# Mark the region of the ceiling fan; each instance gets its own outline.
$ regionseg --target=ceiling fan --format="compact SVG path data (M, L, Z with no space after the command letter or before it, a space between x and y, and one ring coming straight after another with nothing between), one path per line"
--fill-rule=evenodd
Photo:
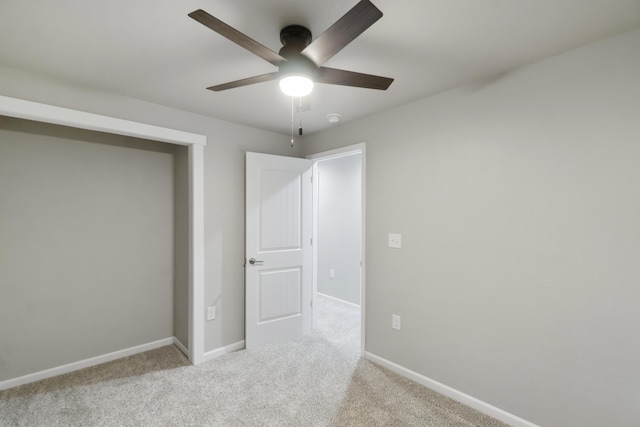
M285 94L298 97L307 95L313 89L313 82L382 90L386 90L394 80L390 78L325 67L321 66L383 16L382 12L368 0L361 0L356 5L316 39L312 41L312 33L306 28L299 25L291 25L281 29L280 38L283 45L278 54L201 9L192 12L188 16L277 67L278 71L216 85L206 88L215 92L279 79L281 88Z

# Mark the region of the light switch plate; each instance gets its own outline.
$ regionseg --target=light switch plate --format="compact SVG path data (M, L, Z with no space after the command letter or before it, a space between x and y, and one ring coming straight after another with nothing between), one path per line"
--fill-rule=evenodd
M393 314L392 317L392 328L396 330L401 330L401 319L400 315Z
M388 238L388 247L393 248L401 248L401 234L391 233L389 233Z

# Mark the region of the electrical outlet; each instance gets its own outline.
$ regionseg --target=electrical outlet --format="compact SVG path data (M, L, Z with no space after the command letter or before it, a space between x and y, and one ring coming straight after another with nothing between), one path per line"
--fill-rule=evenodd
M393 314L392 317L392 328L396 330L401 330L401 319L400 315Z
M330 279L334 279L335 277L335 271L334 269L330 269L329 272L329 277Z
M397 249L401 248L401 234L393 233L389 233L388 238L388 247L393 248L397 248Z
M216 306L208 306L207 309L206 314L208 322L210 320L214 320L216 317Z

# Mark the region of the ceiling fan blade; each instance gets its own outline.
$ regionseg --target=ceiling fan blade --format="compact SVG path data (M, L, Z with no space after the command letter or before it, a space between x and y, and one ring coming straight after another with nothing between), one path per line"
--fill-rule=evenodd
M365 88L382 90L386 90L395 79L372 75L337 69L324 67L320 67L317 72L315 80L318 83L322 83Z
M208 90L217 91L221 91L234 88L245 86L253 84L265 82L277 79L279 76L279 72L272 72L274 73L269 73L255 76L230 82L213 86L207 88Z
M382 12L368 0L362 0L301 52L313 61L316 65L320 66L346 46L379 19L383 16Z
M274 65L277 66L286 61L282 56L254 40L213 16L200 9L188 14L188 16L204 25L242 47Z

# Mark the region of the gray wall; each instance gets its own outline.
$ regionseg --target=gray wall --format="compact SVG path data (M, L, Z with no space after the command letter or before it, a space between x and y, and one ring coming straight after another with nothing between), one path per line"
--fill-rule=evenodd
M640 29L636 31L562 54L492 80L464 87L305 138L305 155L366 140L367 145L366 350L542 426L640 426L640 315L640 197ZM387 232L402 232L403 248L397 251L387 247ZM402 315L402 331L391 330L391 313Z
M205 305L218 304L217 320L205 322L205 351L211 351L244 340L244 152L250 151L293 156L299 155L299 145L291 150L288 136L258 130L114 94L106 93L49 78L0 66L0 94L130 120L201 134L207 136L207 145L204 150L205 190ZM82 354L69 354L64 363L81 360L86 357ZM43 353L29 356L35 358L33 366L48 355ZM176 324L176 334L184 336L184 326ZM92 300L92 296L84 296L77 304ZM91 356L105 354L99 347ZM147 340L142 339L132 345L145 344ZM55 342L52 346L64 346L65 343ZM74 320L82 323L84 318L80 316ZM177 307L183 306L176 298ZM33 310L44 310L37 305ZM176 260L176 269L181 261ZM94 339L101 340L98 334Z
M318 175L318 202L317 211L318 215L317 268L317 291L360 306L360 268L361 244L361 153L347 156L319 161L317 165ZM334 279L330 278L330 270L334 270Z
M80 130L0 116L0 332L0 381L102 354L173 336L174 231L174 147L159 143Z

